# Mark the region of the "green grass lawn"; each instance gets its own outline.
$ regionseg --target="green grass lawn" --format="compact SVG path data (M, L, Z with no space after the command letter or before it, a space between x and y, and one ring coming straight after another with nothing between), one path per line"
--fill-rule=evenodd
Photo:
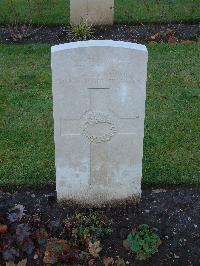
M200 7L199 0L129 0L115 0L115 23L127 23L150 22L156 22L160 21L164 22L177 21L198 21L200 17ZM13 22L15 18L20 22L26 22L32 18L34 24L47 24L52 25L69 24L69 0L0 0L0 24L5 24ZM10 1L15 4L10 5ZM30 1L31 5L28 4Z
M174 45L163 44L148 46L149 54L148 82L144 148L144 175L143 184L160 186L171 185L200 185L200 145L198 141L200 127L198 123L200 110L199 99L200 94L198 81L199 75L198 68L199 64L197 60L200 48L197 44L184 45L180 44ZM51 81L50 58L50 45L0 45L0 148L0 186L14 187L23 185L28 186L42 185L55 180L53 132Z
M182 44L173 45L163 44L161 45L148 45L149 55L148 82L144 148L144 175L143 184L160 186L169 185L200 185L199 169L200 147L198 140L199 127L199 99L200 93L198 85L199 77L197 57L200 50L199 46L195 44L186 45ZM41 185L55 180L53 132L51 81L50 58L50 45L0 45L0 166L0 187L6 186L10 187L18 185Z

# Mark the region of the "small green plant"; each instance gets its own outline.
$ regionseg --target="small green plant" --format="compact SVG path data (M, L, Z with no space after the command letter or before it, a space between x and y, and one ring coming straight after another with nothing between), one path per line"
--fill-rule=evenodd
M106 235L111 235L112 233L112 229L110 228L105 228L101 226L96 226L98 227L92 226L85 227L81 225L82 226L78 227L77 231L76 231L78 236L82 237L83 239L87 239L89 236L94 235L96 238L105 236Z
M62 244L59 244L55 243L52 249L54 251L52 252L58 253L63 251L63 247Z
M87 21L88 20L82 19L79 24L75 25L71 25L71 29L74 39L79 40L86 40L90 38L92 33L92 24Z
M148 225L144 224L143 224L138 227L138 230L135 230L128 234L127 240L125 240L124 246L128 247L132 251L137 254L136 255L136 259L139 260L145 260L151 257L154 253L158 252L158 247L160 246L161 242L160 237L155 233L153 231Z
M74 236L75 236L84 241L88 240L87 239L92 237L93 241L94 239L95 241L104 236L112 234L112 230L111 225L112 225L112 221L107 218L103 213L99 212L92 212L87 214L83 213L75 213L75 215L64 220L65 227L67 228L68 232Z

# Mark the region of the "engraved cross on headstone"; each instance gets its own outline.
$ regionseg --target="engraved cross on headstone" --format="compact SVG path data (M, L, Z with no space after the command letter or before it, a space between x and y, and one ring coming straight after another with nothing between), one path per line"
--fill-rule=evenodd
M67 119L61 120L61 136L82 137L89 143L90 147L90 178L89 183L91 186L96 185L103 185L111 183L112 179L112 176L110 176L110 171L108 171L109 163L108 157L109 149L109 145L117 136L122 135L136 135L133 119L134 121L138 116L130 118L122 117L118 117L110 108L109 102L110 96L110 89L106 88L89 88L90 105L90 109L85 111L79 119Z

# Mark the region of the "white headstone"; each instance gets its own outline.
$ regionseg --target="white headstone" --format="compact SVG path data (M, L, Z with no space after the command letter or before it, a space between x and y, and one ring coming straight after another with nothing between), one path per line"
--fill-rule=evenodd
M57 195L59 200L71 200L83 204L99 205L115 201L134 199L140 198L141 190L143 146L147 70L147 51L145 46L126 42L106 41L86 41L52 46L52 55L53 89L54 115L54 124L56 159L56 177Z
M95 25L99 25L106 24L106 25L113 24L114 16L114 0L70 0L70 22L73 24L79 24L82 18L83 19L87 20L90 22Z

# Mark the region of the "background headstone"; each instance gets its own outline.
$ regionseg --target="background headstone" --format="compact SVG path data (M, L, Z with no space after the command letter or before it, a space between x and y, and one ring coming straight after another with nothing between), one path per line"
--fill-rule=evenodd
M141 189L143 145L147 66L147 51L145 46L131 43L110 41L85 41L53 46L52 49L53 96L54 108L54 126L56 157L56 177L57 195L59 200L73 200L82 204L100 205L107 202L122 200L136 199L140 197Z
M113 24L114 14L114 0L70 0L70 22L73 24L79 24L81 20L81 19L85 19L95 25L100 25L104 24L109 25Z

